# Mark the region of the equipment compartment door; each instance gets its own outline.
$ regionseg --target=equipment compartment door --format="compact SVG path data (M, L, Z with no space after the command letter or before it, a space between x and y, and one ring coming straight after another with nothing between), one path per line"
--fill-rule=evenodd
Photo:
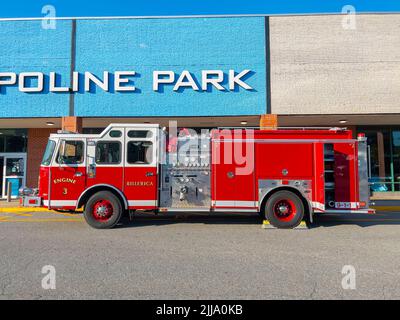
M243 142L233 142L220 140L212 142L212 193L213 205L215 208L238 209L257 209L255 189L254 152L254 144Z
M155 209L158 205L157 201L158 179L158 154L157 150L159 149L158 142L158 129L154 128L140 128L127 130L125 143L126 151L124 170L124 192L130 208L143 209Z
M358 176L357 147L355 143L335 143L334 147L335 167L335 209L357 209L359 205L358 202Z
M312 206L319 211L325 211L325 188L334 188L334 185L329 184L330 182L325 183L325 177L328 177L330 173L327 170L325 173L325 162L330 161L330 155L327 151L327 149L323 143L314 143L313 148L314 146L313 177L313 195Z

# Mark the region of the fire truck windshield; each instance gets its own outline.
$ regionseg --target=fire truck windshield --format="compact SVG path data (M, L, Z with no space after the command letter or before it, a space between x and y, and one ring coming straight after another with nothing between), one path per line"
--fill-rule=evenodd
M45 150L41 164L46 166L50 165L51 160L55 149L56 144L55 141L51 140L49 140Z

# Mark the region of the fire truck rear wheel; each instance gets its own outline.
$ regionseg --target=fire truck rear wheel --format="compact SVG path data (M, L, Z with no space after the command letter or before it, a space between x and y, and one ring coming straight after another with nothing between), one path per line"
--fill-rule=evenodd
M87 223L92 227L98 229L105 229L112 228L119 222L122 215L123 211L122 205L119 199L112 193L108 191L100 191L91 196L87 202L85 206L84 213L84 217Z
M304 216L304 206L302 200L294 193L290 191L283 190L275 193L267 200L265 207L265 218L275 227L288 229L297 227L301 222Z

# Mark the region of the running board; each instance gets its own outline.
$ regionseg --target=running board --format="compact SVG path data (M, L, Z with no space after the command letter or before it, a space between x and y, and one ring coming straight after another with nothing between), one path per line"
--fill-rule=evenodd
M372 209L364 209L346 210L340 210L342 209L337 210L333 210L327 209L329 210L325 210L324 213L352 213L369 214L375 214L376 212L376 210Z

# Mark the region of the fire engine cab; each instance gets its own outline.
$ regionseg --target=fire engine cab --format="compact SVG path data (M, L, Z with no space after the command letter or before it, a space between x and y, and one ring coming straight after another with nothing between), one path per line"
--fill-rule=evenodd
M156 124L111 124L101 133L96 135L61 132L50 136L41 164L38 189L21 189L21 201L24 206L42 206L49 209L74 211L83 207L84 217L88 224L95 228L110 228L115 226L125 213L154 211L159 214L170 212L226 212L259 213L274 226L280 228L294 228L303 220L313 221L315 213L374 213L369 207L369 191L367 175L367 151L366 138L360 135L354 140L350 130L338 128L292 128L272 130L265 130L246 128L219 128L199 133L186 129L174 134Z

